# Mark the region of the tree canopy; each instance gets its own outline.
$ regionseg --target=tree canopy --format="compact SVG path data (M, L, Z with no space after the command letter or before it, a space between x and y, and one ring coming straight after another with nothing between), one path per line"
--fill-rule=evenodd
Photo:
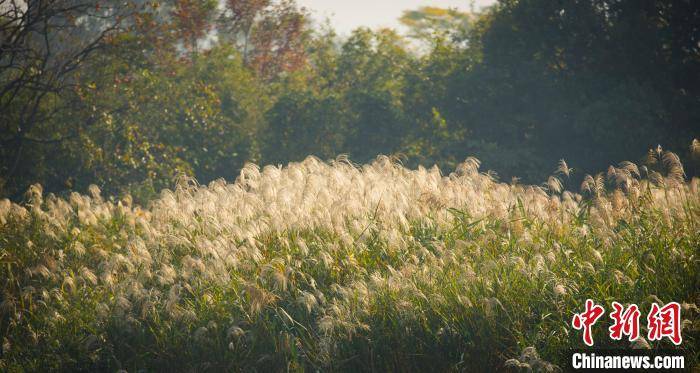
M400 20L409 30L405 36L393 30L356 29L348 38L339 38L332 30L315 26L306 10L291 0L178 0L113 2L92 0L2 1L0 7L0 196L18 199L32 183L40 183L49 191L58 193L97 184L110 193L130 193L145 200L183 173L206 182L222 177L233 180L245 162L281 164L314 155L327 160L343 153L361 163L382 154L397 154L408 166L437 164L446 171L473 154L504 178L521 177L530 182L544 181L562 157L575 167L578 177L618 159L637 160L658 143L688 156L688 143L700 135L700 3L689 0L604 0L586 1L502 0L485 11L468 13L433 7L405 11ZM689 159L687 174L697 173L699 167ZM425 50L415 51L414 40L426 45Z

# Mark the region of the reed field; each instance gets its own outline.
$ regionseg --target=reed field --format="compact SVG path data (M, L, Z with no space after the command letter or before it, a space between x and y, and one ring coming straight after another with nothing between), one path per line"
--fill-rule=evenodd
M571 327L572 314L582 312L587 297L609 308L612 301L638 304L644 316L652 303L681 302L683 349L694 365L700 360L700 259L700 179L687 180L679 157L660 149L651 151L644 166L624 161L597 175L586 176L582 185L572 185L571 168L563 161L544 185L529 185L500 181L491 173L479 172L479 161L471 157L446 176L437 167L408 169L395 159L383 156L366 165L355 165L343 157L327 163L312 157L283 167L246 165L235 182L216 181L204 186L184 177L146 206L136 205L129 196L109 198L93 185L87 195L46 196L39 185L32 186L21 204L0 200L0 332L1 340L0 371L385 371L558 371L565 365L566 349L584 347L580 332ZM610 340L607 330L611 320L606 315L593 327L596 347L630 347L630 342ZM669 348L671 342L639 339L631 344L635 348Z

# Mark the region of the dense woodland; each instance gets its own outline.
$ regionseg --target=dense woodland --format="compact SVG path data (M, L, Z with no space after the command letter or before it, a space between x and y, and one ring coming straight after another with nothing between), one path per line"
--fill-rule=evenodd
M504 0L485 10L470 13L434 8L410 10L401 19L409 31L359 29L342 37L335 34L331 26L311 19L309 12L291 0L165 0L161 1L33 0L0 0L0 196L19 200L30 185L40 182L46 192L85 191L90 184L97 184L108 194L130 193L139 200L148 200L184 173L204 183L220 178L234 180L245 163L284 164L314 155L325 160L345 153L354 162L366 162L381 154L393 154L407 166L438 164L446 173L472 154L506 181L516 176L534 184L545 180L563 157L576 170L568 187L578 188L576 177L605 168L612 160L638 160L658 145L676 152L685 160L687 175L697 174L700 169L690 158L688 144L700 134L700 2L689 0L596 0L586 1Z

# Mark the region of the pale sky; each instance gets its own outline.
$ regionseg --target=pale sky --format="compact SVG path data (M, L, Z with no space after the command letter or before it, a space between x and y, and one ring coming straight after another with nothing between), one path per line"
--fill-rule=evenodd
M416 9L422 6L433 6L445 8L456 8L466 11L470 10L470 5L473 1L475 11L484 6L492 5L496 0L374 0L297 0L298 4L307 8L311 13L314 19L318 21L324 21L329 17L332 27L341 35L346 34L355 28L365 26L374 29L378 27L386 27L399 28L398 19L404 10Z

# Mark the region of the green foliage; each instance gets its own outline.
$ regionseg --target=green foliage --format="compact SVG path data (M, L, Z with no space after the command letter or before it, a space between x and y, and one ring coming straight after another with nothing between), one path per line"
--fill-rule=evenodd
M18 104L0 108L5 121L0 130L0 194L17 200L31 183L40 182L49 191L83 190L93 182L112 194L137 189L150 196L184 173L205 183L220 177L232 179L248 160L280 164L314 155L327 160L344 153L363 163L380 154L401 155L406 165L436 165L449 170L466 157L474 154L506 180L515 176L532 183L544 181L551 166L564 157L577 171L568 187L578 185L585 173L605 167L609 159L634 159L659 143L674 150L687 149L686 139L696 137L700 115L700 52L692 29L700 17L696 2L636 1L551 2L538 0L504 1L477 14L429 7L406 11L401 20L412 33L406 38L390 30L359 29L341 40L330 30L311 30L304 11L293 2L230 1L221 10L209 2L179 1L143 4L91 54L65 76L66 87L41 94L28 88L8 97ZM30 63L22 70L4 69L0 77L8 85L23 70L32 80L45 77ZM417 53L409 38L418 38L428 43ZM695 163L688 163L688 176L697 174Z

